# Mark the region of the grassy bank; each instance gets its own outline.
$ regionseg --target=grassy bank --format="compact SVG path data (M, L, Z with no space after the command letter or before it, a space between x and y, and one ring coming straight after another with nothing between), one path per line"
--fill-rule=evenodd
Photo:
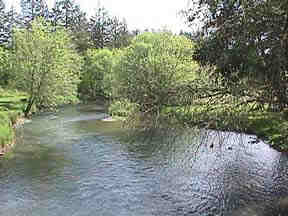
M24 104L23 100L27 96L23 93L17 91L0 89L0 155L3 155L12 144L14 139L14 132L13 127L16 123L18 118L21 117Z
M188 109L174 109L169 111L170 115L172 112L179 122L181 122L190 127L196 126L199 127L224 131L231 131L252 134L265 141L278 151L288 152L288 109L280 112L272 112L267 108L257 109L253 109L252 105L248 103L237 107L232 102L231 104L208 106L203 104L198 106L194 106Z

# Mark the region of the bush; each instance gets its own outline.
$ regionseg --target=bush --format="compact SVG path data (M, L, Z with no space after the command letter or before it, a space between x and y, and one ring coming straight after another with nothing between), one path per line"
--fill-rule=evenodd
M4 148L4 146L8 143L12 141L13 135L13 131L11 126L12 124L9 118L7 113L5 112L0 112L0 148Z
M114 116L127 117L133 113L135 113L138 109L138 108L137 104L129 102L126 98L126 100L118 101L113 102L109 107L109 109L108 111L110 115Z

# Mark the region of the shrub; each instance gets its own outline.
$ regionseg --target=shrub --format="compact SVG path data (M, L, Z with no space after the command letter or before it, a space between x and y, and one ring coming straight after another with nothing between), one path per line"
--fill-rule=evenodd
M12 141L13 135L13 131L11 126L11 122L8 116L7 112L0 112L0 147L2 148L8 143Z
M109 107L109 108L108 112L113 116L127 117L138 110L138 108L137 104L129 102L127 99L125 99L121 101L116 101L112 103Z

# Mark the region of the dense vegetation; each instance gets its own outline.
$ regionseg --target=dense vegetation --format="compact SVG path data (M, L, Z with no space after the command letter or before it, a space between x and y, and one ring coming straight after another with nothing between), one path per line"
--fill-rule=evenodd
M276 110L281 111L288 106L288 93L287 89L288 67L288 9L288 3L285 1L255 1L249 0L239 1L235 0L207 1L191 1L195 4L199 4L199 7L194 7L187 11L187 17L189 21L198 20L202 17L202 21L204 25L202 32L202 37L199 37L199 48L195 57L203 64L210 64L217 65L217 73L224 76L231 85L238 84L240 81L246 85L244 90L243 95L248 96L250 101L256 101L262 105L267 104L271 110ZM262 90L269 89L269 91Z
M14 138L14 131L12 127L12 125L16 124L18 119L21 115L24 104L25 105L22 101L23 98L24 100L27 96L25 93L13 90L14 91L0 88L0 155L2 154L9 149L9 145L13 144Z
M21 0L22 13L18 14L12 9L8 11L0 0L0 87L24 91L27 97L26 105L21 108L27 117L32 109L36 110L51 109L61 104L73 103L79 100L106 100L110 103L109 111L112 115L123 116L136 127L146 128L157 127L196 127L253 133L267 140L281 150L287 150L288 124L288 62L288 4L284 1L254 1L250 0L238 1L191 0L192 6L183 12L192 27L195 21L203 23L203 28L193 32L176 35L166 31L138 33L140 31L129 32L124 21L112 16L103 8L97 9L90 19L73 0L58 0L53 8L49 10L44 0L35 0L33 6L29 0Z
M11 72L14 81L11 80L11 84L15 85L17 89L24 91L28 93L28 102L26 108L24 109L24 113L27 117L32 107L35 103L38 108L51 107L55 105L69 103L77 100L77 84L79 83L81 64L81 58L71 46L71 41L69 38L67 33L62 29L57 29L57 31L52 31L50 24L46 24L41 20L33 21L29 30L23 29L15 30L13 41L13 52L10 56Z
M179 105L182 103L177 100L178 90L182 86L191 82L196 76L197 63L191 60L194 44L186 38L181 36L176 36L169 33L143 33L133 39L130 46L123 50L119 59L114 68L114 75L115 83L113 87L117 89L114 92L118 97L127 99L127 100L138 105L141 112L146 113L158 113L165 107L171 106L175 104Z
M238 99L234 102L225 101L229 108L224 115L230 114L227 120L229 122L230 116L236 118L233 125L227 124L233 129L238 128L242 131L247 132L251 132L266 138L279 149L287 149L288 126L287 121L288 95L288 36L288 5L287 1L260 1L246 0L242 1L232 0L228 1L222 0L218 1L210 0L197 1L192 0L191 8L185 11L187 21L191 24L201 21L203 23L203 27L194 38L198 45L194 57L202 66L211 65L215 65L214 77L221 77L223 81L223 88L221 100L232 97ZM215 98L216 104L219 99ZM214 122L216 118L212 118Z
M50 109L55 109L58 105L77 102L79 101L78 95L85 97L81 93L86 87L86 78L90 71L84 72L87 69L89 50L94 53L97 48L110 47L109 48L125 46L129 41L131 36L127 29L127 25L116 17L111 16L104 8L99 8L90 19L73 0L57 0L53 8L49 10L44 0L34 0L36 1L24 0L20 0L21 12L16 12L13 7L10 9L5 7L4 1L0 0L0 105L1 119L0 152L5 143L10 143L13 136L12 126L20 111L27 117L33 112ZM18 98L18 92L24 92L24 97ZM14 104L17 104L17 115L14 111ZM87 97L90 98L95 95L93 93Z

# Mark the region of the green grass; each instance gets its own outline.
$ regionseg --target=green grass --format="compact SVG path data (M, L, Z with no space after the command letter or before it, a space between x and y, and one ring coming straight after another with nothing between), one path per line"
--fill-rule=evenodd
M0 88L0 112L3 111L14 111L12 110L18 111L22 111L24 105L22 101L20 100L28 98L27 97L27 95L25 93L13 90L5 90Z
M251 132L267 140L271 145L272 146L278 150L283 151L288 151L288 119L285 112L278 112L280 113L270 112L265 111L260 113L261 112L251 114L247 116L247 128L248 132Z
M0 88L0 150L13 141L14 133L12 126L14 124L15 124L18 118L22 113L23 107L26 105L21 100L26 98L26 96L24 93L13 90L7 90Z
M11 141L12 141L13 131L12 133L11 123L7 113L1 112L0 115L0 147L2 148L6 147L4 146Z

